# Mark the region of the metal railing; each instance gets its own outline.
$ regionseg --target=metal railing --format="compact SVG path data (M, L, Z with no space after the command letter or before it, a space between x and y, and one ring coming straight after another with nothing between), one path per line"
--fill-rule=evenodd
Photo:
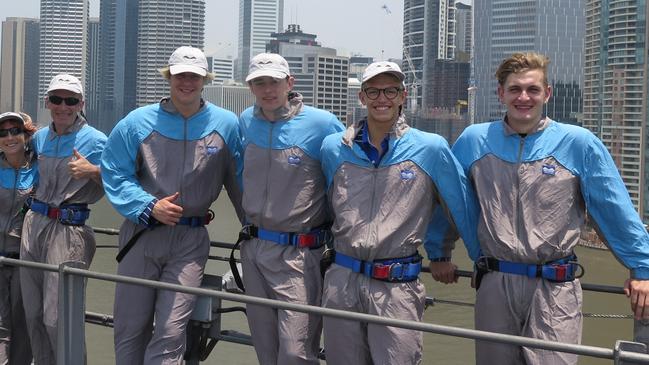
M200 288L192 288L173 284L81 269L79 263L71 262L64 263L59 266L0 257L0 265L16 266L55 272L59 272L59 308L57 362L61 364L82 365L85 361L85 341L78 340L85 337L84 321L88 316L92 323L111 322L110 316L94 313L85 313L85 279L89 278L98 280L146 286L154 288L192 294L208 298L265 306L279 309L290 310L362 322L477 340L481 340L575 354L579 355L613 360L615 364L649 364L649 355L644 344L626 341L618 341L613 349L609 348L563 343L531 338L428 323L395 319L360 313L279 301L223 291ZM220 340L249 344L249 341L238 336L229 336L229 331L223 331ZM100 229L94 228L97 233L116 234L117 230ZM213 242L211 246L218 247L231 248L231 244ZM620 292L616 288L613 292Z

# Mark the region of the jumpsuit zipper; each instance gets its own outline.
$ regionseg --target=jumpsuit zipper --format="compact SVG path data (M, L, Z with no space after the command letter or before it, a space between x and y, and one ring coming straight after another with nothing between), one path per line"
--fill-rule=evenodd
M520 247L523 247L522 242L520 242L520 233L522 229L523 224L523 220L521 211L521 194L520 190L521 180L521 174L520 169L522 165L522 156L525 142L525 138L519 137L520 138L516 172L517 176L516 193L516 197L514 215L515 220L514 224L515 234L516 239L521 243Z
M184 193L183 189L185 172L186 166L185 168L187 153L187 129L188 119L183 117L183 148L182 167L180 170L180 174L179 189L178 189L180 196L179 195L178 205L182 207L183 203Z
M270 172L272 168L272 153L271 155L272 147L272 137L275 123L269 121L270 125L270 130L269 135L267 152L268 162L268 168L266 176L266 181L264 198L264 202L262 206L262 209L260 217L260 227L263 228L265 227L264 222L264 218L266 215L268 200L270 181Z

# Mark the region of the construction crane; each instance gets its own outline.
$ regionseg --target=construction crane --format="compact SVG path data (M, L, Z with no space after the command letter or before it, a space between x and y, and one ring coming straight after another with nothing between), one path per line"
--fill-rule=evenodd
M414 43L411 38L409 34L407 35L408 43L403 45L403 55L409 71L412 77L409 85L408 94L409 100L408 109L412 114L416 113L417 109L417 103L419 86L421 85L421 82L418 76L417 76L415 67L410 55L409 45ZM381 8L386 12L386 15L391 15L392 13L388 7L387 4L383 4Z

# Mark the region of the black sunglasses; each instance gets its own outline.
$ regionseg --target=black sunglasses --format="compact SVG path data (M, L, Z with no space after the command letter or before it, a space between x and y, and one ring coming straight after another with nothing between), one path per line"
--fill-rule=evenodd
M17 136L23 133L24 133L23 129L19 127L11 127L13 128L4 129L0 129L0 138L5 137L9 136L7 135Z
M48 98L49 102L54 104L56 105L60 105L63 101L68 106L72 106L77 105L80 101L81 100L75 97L68 97L64 98L54 95L49 95Z

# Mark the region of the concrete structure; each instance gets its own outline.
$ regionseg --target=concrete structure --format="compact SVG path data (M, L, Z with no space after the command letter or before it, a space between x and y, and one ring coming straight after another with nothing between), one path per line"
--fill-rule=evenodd
M102 0L100 4L100 63L99 102L97 106L99 110L98 128L106 133L111 130L116 122L136 107L136 86L137 64L138 30L138 0Z
M474 2L474 13L481 16L474 16L474 68L476 85L475 112L475 122L498 119L503 117L505 110L498 100L495 92L497 84L494 74L499 63L514 52L536 51L549 56L551 63L548 71L549 81L555 89L555 94L547 106L547 110L552 112L552 117L563 122L576 123L578 115L581 111L581 90L583 86L583 74L584 8L585 0L522 0L518 1L502 0L482 0Z
M353 123L367 116L367 108L360 102L359 95L361 91L361 81L357 78L348 78L348 87L347 110L347 124Z
M347 110L349 63L349 58L337 55L336 49L322 47L316 40L316 35L302 32L298 24L290 24L285 32L272 34L273 38L267 45L266 51L280 54L288 61L291 72L295 78L294 90L303 95L305 104L328 110L337 116L344 124L347 120Z
M649 195L647 183L649 177L647 132L649 119L647 95L648 91L647 82L649 63L647 56L647 32L646 19L649 14L645 2L586 0L586 35L584 52L585 64L584 71L583 126L589 129L601 139L610 151L633 201L645 224L649 222Z
M140 106L159 101L161 97L168 95L169 82L160 76L158 69L167 65L168 60L173 51L180 46L191 46L203 49L204 42L205 6L205 0L188 0L184 1L170 0L139 0L137 47L136 104Z
M250 91L248 86L237 83L231 83L226 82L225 84L209 85L205 85L203 92L203 98L208 101L216 105L229 110L239 115L247 108L255 104L255 97Z
M473 17L472 6L457 1L455 5L456 7L455 17L456 21L455 33L456 60L463 62L468 62L471 57L471 48L473 32Z
M99 18L90 18L88 24L88 49L87 54L88 58L86 71L85 96L86 101L85 110L89 123L95 127L100 127L99 123L100 105L100 90L99 86L100 82L100 40L99 33L100 25Z
M248 72L248 68L250 60L254 55L264 52L266 48L266 43L271 40L271 33L277 32L281 32L283 28L284 0L240 0L239 17L238 54L235 77L237 81L243 82Z
M423 96L423 103L426 107L426 111L435 108L444 108L451 109L455 108L458 103L466 103L468 99L468 93L467 89L470 75L470 66L468 62L461 62L450 60L439 59L437 60L428 61L429 69L425 75L424 84L428 85Z
M429 85L424 80L429 80L427 73L431 72L432 62L437 59L455 59L455 0L404 0L403 49L403 70L406 75L406 86L409 91L409 97L408 108L415 113L417 108L426 107L422 103L422 96Z
M68 73L80 78L85 83L87 60L88 21L89 5L88 0L41 0L40 7L40 46L39 69L39 87L38 94L41 98L39 105L38 118L39 122L46 122L50 120L49 112L45 109L43 97L51 79L56 75L62 73Z
M38 87L38 80L39 48L40 38L39 31L40 27L38 19L9 17L2 24L0 62L0 112L13 111L24 111L35 119L37 115L39 98Z
M211 84L215 85L218 84L222 84L228 80L234 80L234 62L231 56L223 57L213 56L208 57L208 63L210 66L210 72L214 73L215 77Z

